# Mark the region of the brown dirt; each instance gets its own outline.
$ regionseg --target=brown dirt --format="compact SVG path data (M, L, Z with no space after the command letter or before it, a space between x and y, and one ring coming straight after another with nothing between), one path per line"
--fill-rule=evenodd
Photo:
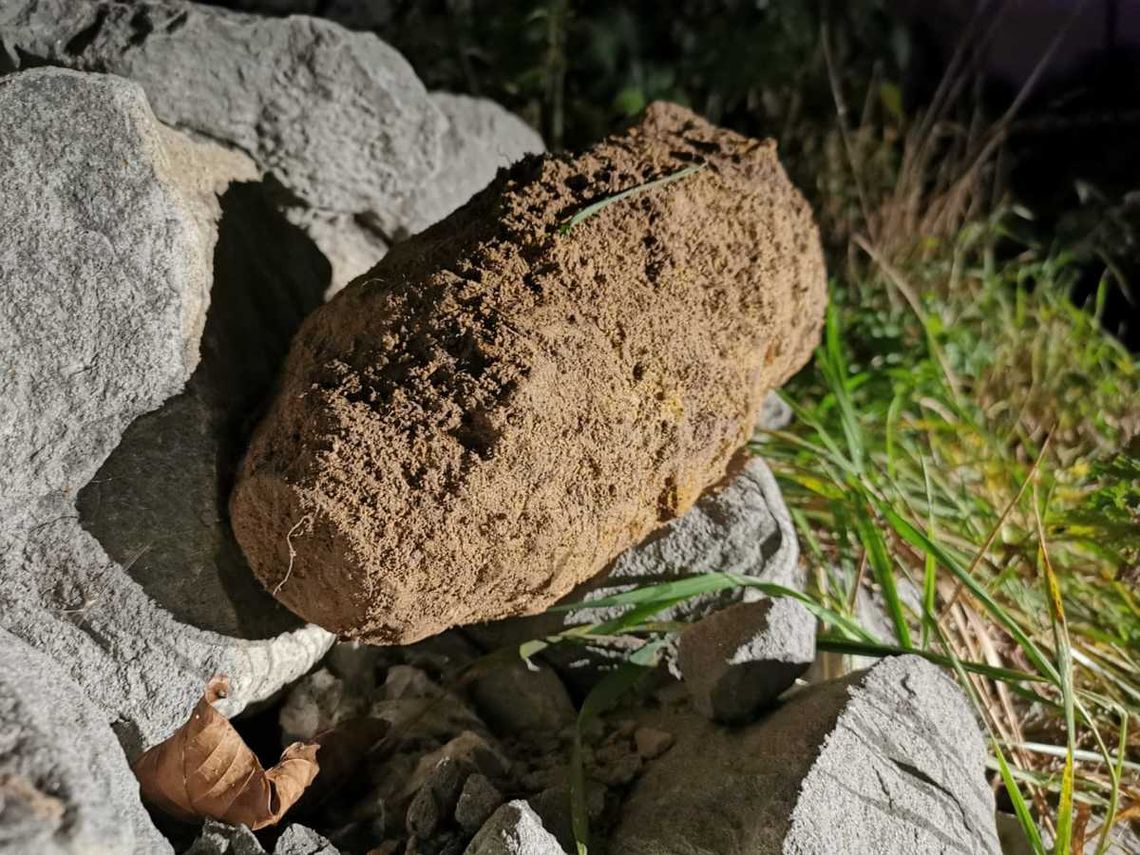
M254 438L231 502L233 529L258 577L290 610L339 634L378 643L409 643L456 625L542 611L660 524L687 510L749 436L763 395L804 364L816 343L826 298L824 266L809 207L786 179L771 141L755 141L714 127L680 107L656 103L640 125L576 157L528 157L452 216L401 245L307 320L292 345L280 394ZM564 234L557 227L583 206L696 163L708 164L699 172L610 205Z

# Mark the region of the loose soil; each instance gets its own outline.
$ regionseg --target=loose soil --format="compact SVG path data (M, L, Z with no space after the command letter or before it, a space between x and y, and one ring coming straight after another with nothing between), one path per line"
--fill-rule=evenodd
M640 124L576 157L550 155L522 160L451 217L392 249L378 265L309 317L294 340L279 395L253 439L231 502L233 529L257 576L293 612L344 636L385 644L407 644L453 626L542 611L662 523L684 512L749 438L763 395L803 365L816 343L826 298L824 265L810 211L779 165L774 144L719 130L681 107L656 103ZM596 202L696 164L703 169L612 203L566 231L566 220Z

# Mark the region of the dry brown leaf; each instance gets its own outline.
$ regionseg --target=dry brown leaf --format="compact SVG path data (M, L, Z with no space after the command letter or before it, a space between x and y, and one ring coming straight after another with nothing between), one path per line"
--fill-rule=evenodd
M266 771L227 719L213 707L214 702L228 693L228 682L225 677L214 677L210 682L188 721L166 740L145 752L133 766L144 799L171 815L184 820L211 818L234 825L243 824L255 830L277 823L307 788L319 771L316 744L293 743L284 750L277 765Z

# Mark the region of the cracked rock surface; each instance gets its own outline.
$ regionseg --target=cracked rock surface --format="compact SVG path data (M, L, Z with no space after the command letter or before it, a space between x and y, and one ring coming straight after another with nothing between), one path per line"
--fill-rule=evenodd
M985 777L986 747L966 699L948 676L918 656L885 659L868 671L807 688L761 722L734 730L718 727L691 713L667 710L646 715L647 721L676 735L675 745L634 785L607 851L613 855L771 855L880 854L999 855L993 796Z
M190 140L156 122L139 85L117 78L56 69L37 69L0 78L0 181L6 189L0 199L0 287L8 298L0 308L0 595L0 627L54 659L104 713L129 755L165 737L183 721L212 673L229 673L235 689L227 711L266 697L308 670L326 649L332 637L312 626L250 640L180 622L79 524L75 494L90 481L135 419L178 394L196 367L212 281L219 193L234 179L252 178L256 170L241 156Z

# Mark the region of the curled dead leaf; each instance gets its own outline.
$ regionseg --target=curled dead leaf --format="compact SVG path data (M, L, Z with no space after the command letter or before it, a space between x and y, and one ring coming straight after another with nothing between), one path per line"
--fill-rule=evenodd
M226 677L214 677L187 722L163 742L146 751L133 765L143 798L172 816L186 820L211 818L234 825L243 824L255 830L277 823L313 781L319 770L316 744L294 743L287 747L276 765L266 770L227 719L212 704L229 692Z

